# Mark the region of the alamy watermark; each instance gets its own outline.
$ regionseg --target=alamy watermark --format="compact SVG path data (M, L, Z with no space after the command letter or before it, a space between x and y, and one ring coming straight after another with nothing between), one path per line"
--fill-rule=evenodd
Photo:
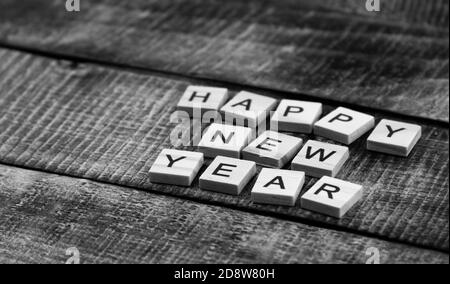
M170 134L170 143L174 148L192 146L197 147L207 131L209 126L213 125L217 128L215 133L212 133L211 142L217 142L217 145L226 145L230 147L239 147L241 142L240 136L246 135L245 131L239 131L239 128L231 132L227 130L229 125L242 126L252 129L249 141L256 139L261 133L267 130L272 130L272 139L277 139L278 127L277 119L270 122L265 119L261 121L253 121L247 118L229 113L224 114L218 111L212 110L205 111L201 108L201 104L193 104L191 112L180 110L175 111L170 118L170 123L175 125ZM266 117L277 118L277 113L272 111L263 114L259 112L246 111L246 116L253 117ZM279 144L273 145L273 150L277 150Z
M366 264L380 264L380 251L378 248L372 247L368 247L365 253L365 255L369 258L366 260Z
M381 5L380 0L366 0L366 10L369 12L380 12L381 10Z
M80 0L66 0L66 4L65 5L66 11L71 12L80 12L81 10Z
M75 247L71 247L67 249L65 253L69 258L66 260L65 264L80 264L80 254L79 250Z

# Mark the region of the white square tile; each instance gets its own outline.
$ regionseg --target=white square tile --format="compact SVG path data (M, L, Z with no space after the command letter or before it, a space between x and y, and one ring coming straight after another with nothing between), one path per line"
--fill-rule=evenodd
M324 176L311 188L301 197L301 207L305 209L337 218L342 218L351 208L356 203L362 198L363 192L363 186L333 178Z
M227 123L250 127L254 128L260 125L266 118L269 114L271 110L275 108L277 103L278 103L276 99L251 93L243 91L239 93L221 108L224 118Z
M369 137L367 141L367 149L370 150L384 153L406 157L410 154L412 150L421 137L422 130L421 126L417 125L383 119L374 130Z
M322 104L320 103L291 100L281 100L281 101L276 111L272 116L271 121L271 129L276 131L280 131L300 133L304 133L308 134L312 133L314 123L319 119L322 114Z
M209 111L217 112L218 115L221 107L225 104L228 99L228 90L224 88L220 88L199 86L189 86L181 98L176 108L180 111L185 111L192 117L195 110L197 114L202 115Z
M198 147L199 151L203 153L206 157L213 158L217 156L225 156L235 158L240 158L242 149L246 146L252 137L252 129L244 127L238 126L218 124L211 124L203 135Z
M193 152L170 149L164 149L159 155L150 170L150 181L153 183L159 183L186 186L190 186L203 164L204 160L202 153Z
M296 153L299 151L302 144L302 139L272 131L267 131L252 142L241 152L244 159L254 161L260 165L278 168L284 167L288 162L292 160Z
M314 127L314 134L348 145L352 143L374 127L375 121L374 117L369 115L351 110L343 107L339 107L318 121Z
M260 173L254 186L251 193L251 198L253 202L258 203L270 204L277 205L294 206L296 201L305 181L305 174L301 172L286 170L263 168Z
M304 171L309 176L320 178L323 176L328 176L335 177L349 157L349 151L348 147L341 146L312 140L309 140L294 159L291 166L291 170Z
M239 195L244 188L256 173L256 165L254 162L219 156L215 158L215 159L201 176L200 179L200 188L206 190L229 194L235 195Z

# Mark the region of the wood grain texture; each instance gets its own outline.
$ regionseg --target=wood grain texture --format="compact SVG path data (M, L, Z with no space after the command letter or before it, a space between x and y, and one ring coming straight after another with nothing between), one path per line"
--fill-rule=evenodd
M0 165L0 263L63 263L70 257L65 255L68 248L76 247L79 251L81 263L252 263L365 263L368 258L365 253L368 248L373 247L380 249L381 263L448 263L448 254L413 247L331 230L324 229L268 217L198 203L95 182Z
M66 13L63 1L53 0L2 0L0 4L0 43L44 51L159 70L203 78L208 78L313 96L448 122L449 118L449 2L445 0L382 0L382 13L368 13L365 9L365 0L314 0L222 1L218 0L122 1L117 0L83 1L81 13Z
M409 158L402 158L365 151L365 137L350 147L351 157L337 177L362 185L366 188L363 199L341 221L301 209L298 204L292 208L252 204L250 197L250 186L238 197L203 191L198 188L198 180L189 188L150 184L148 171L162 148L171 148L170 135L177 125L170 123L170 116L185 88L190 84L202 84L202 81L190 81L122 71L98 66L58 61L0 49L0 127L0 162L72 176L85 178L193 199L212 204L218 204L253 212L263 212L277 217L323 225L446 251L449 249L449 181L448 177L449 133L448 128L437 125L423 124L423 136ZM307 179L305 189L310 188L316 179ZM268 92L263 94L277 97L277 93ZM333 106L325 106L325 112L329 112ZM381 114L370 113L379 119ZM401 117L382 117L401 120Z

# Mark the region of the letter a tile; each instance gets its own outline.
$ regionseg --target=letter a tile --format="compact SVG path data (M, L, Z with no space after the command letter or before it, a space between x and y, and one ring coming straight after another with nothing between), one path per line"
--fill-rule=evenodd
M225 121L230 124L232 124L254 128L258 127L266 118L269 115L270 111L274 109L277 103L276 99L251 93L243 91L239 93L226 104L221 109L221 110L225 116Z
M417 125L383 119L377 126L367 140L367 149L370 150L395 155L406 157L410 154L412 150L421 137L421 126Z
M203 154L194 152L176 150L172 149L164 149L157 158L150 170L150 181L153 183L159 183L183 186L190 186L204 162Z
M335 177L349 157L349 149L346 147L310 140L309 140L294 159L290 168L297 171L304 171L309 176L320 178L323 176L328 176Z
M204 134L198 146L199 151L209 158L214 158L217 156L223 156L235 158L240 158L241 151L248 143L252 136L252 129L239 126L216 124L211 124Z
M243 189L253 177L256 173L256 165L254 162L219 156L210 164L210 165L200 177L200 188L203 189L217 192L235 195L239 195Z
M348 145L352 143L374 127L375 121L374 117L372 116L341 107L339 107L318 121L314 127L314 134Z
M324 176L301 197L301 206L302 208L337 218L342 218L362 197L363 191L363 187L359 185L333 178Z
M270 204L277 205L294 206L296 201L305 181L305 173L296 171L273 169L263 168L261 171L253 188L251 194L252 201L256 203Z

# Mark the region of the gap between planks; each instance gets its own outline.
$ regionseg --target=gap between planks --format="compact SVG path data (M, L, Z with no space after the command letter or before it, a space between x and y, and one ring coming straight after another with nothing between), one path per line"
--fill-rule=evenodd
M308 94L293 92L238 83L224 80L220 80L198 76L186 75L174 72L126 64L110 62L104 60L69 54L45 51L38 48L31 48L15 44L11 44L0 41L0 48L9 50L22 52L55 60L64 60L76 63L83 63L95 65L112 69L131 72L141 74L145 74L172 79L182 79L192 81L204 85L240 89L256 93L261 92L272 92L286 99L291 99L298 100L301 94L302 100L315 101L330 105L334 107L342 106L363 112L378 112L383 115L393 116L399 118L414 120L419 123L424 123L445 128L449 128L450 122L411 115L407 115L392 111L376 108L368 107L356 104L343 102L327 98L323 98Z
M448 250L436 248L405 241L401 241L394 239L360 231L344 227L336 226L331 224L300 217L282 215L275 212L264 211L248 208L244 208L225 203L204 200L200 200L189 196L180 196L153 190L146 190L124 185L120 185L110 182L100 181L89 178L80 177L73 175L55 173L50 171L23 166L19 166L12 164L0 162L0 165L21 169L50 174L71 178L80 179L80 178L101 184L117 186L128 189L157 195L186 200L195 203L204 205L215 206L247 213L254 214L259 216L275 218L282 221L289 221L313 227L330 230L338 232L347 233L396 244L401 244L436 252L443 253L450 255Z

